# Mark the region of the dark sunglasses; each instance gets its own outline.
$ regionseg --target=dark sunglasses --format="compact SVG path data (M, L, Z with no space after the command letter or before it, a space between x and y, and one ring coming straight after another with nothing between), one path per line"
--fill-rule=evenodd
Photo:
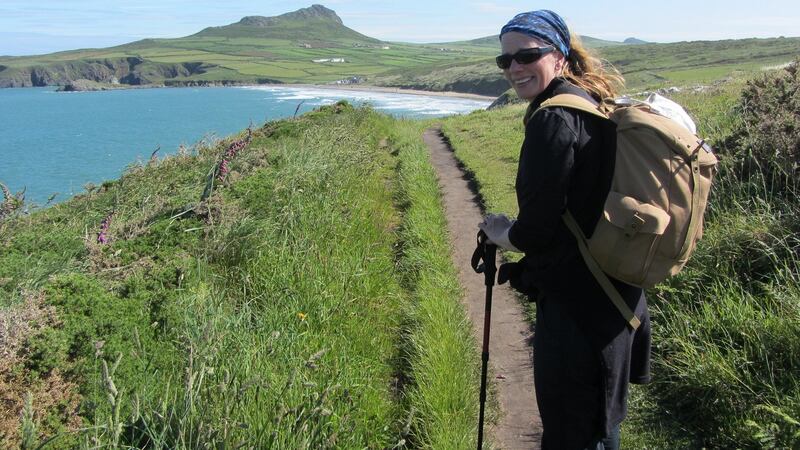
M553 51L554 51L554 47L549 46L547 47L536 47L523 49L514 54L502 54L496 57L496 64L501 69L508 69L511 65L513 59L519 64L530 64L540 59L544 55Z

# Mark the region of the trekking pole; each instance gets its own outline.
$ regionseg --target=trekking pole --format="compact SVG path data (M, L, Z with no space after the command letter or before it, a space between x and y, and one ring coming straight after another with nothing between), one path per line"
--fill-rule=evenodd
M484 273L486 289L482 355L481 384L480 387L480 404L477 449L481 450L483 442L483 434L484 416L486 397L486 384L489 353L489 343L491 318L492 288L495 282L495 275L497 270L495 261L497 246L488 242L488 237L482 230L478 232L477 241L477 247L472 257L472 266L476 273Z

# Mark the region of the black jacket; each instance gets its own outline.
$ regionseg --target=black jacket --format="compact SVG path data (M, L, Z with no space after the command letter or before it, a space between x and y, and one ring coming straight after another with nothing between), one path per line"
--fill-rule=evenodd
M586 266L581 256L575 239L561 219L562 212L568 208L587 236L591 235L602 211L613 175L615 136L613 123L584 112L562 107L552 107L538 112L527 121L515 186L520 214L509 232L510 243L525 253L522 277L537 293L537 321L534 347L539 405L545 429L545 446L568 448L604 435L626 416L628 382L643 383L649 382L650 330L645 298L641 289L612 280L620 293L643 323L636 333L631 330ZM587 93L563 79L557 78L531 104L529 111L535 110L544 101L560 93L572 93L594 101ZM599 398L590 400L593 391L581 396L567 380L576 371L592 375L595 368L598 376L589 375ZM564 407L585 411L585 418L563 418ZM568 423L573 419L581 424Z

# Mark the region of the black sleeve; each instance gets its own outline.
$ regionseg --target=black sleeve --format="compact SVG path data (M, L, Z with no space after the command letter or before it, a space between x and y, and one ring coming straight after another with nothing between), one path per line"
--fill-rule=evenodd
M541 252L551 245L557 228L561 221L560 217L565 207L574 164L575 152L578 142L577 134L565 123L565 119L555 112L561 109L539 111L527 125L519 162L516 184L516 190L519 209L519 216L509 232L509 239L514 246L527 254Z

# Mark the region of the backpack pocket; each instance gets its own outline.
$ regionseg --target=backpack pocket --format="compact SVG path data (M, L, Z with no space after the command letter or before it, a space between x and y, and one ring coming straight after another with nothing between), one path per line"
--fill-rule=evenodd
M647 280L659 242L670 222L670 216L666 211L652 204L640 202L634 198L611 191L607 197L603 214L587 244L590 252L604 272L610 276L630 284L643 287Z

